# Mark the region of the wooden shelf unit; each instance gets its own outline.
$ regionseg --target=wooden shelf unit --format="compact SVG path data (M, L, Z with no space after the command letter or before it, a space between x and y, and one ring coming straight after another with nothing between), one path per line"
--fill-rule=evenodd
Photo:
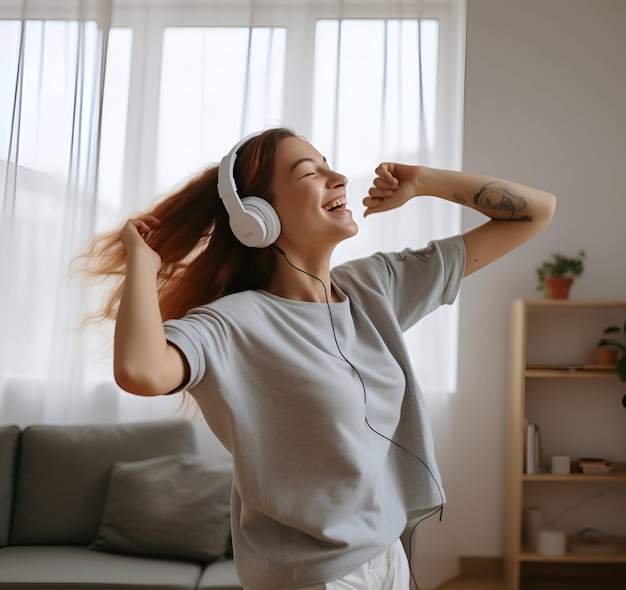
M523 583L524 567L563 567L565 572L570 565L595 568L621 568L626 573L626 544L619 542L617 552L612 554L589 554L569 553L559 556L542 555L523 546L523 513L529 489L549 490L553 494L558 494L560 490L572 490L575 483L590 486L601 484L619 492L626 502L626 463L616 463L612 472L600 475L576 473L557 475L549 473L524 474L525 418L537 395L548 397L554 391L556 400L570 386L595 388L594 384L616 389L615 412L624 412L622 438L626 428L626 412L619 403L626 388L619 380L615 370L591 365L594 345L609 321L621 325L626 319L626 301L515 300L510 308L507 456L505 477L504 554L505 585L507 590L524 590L532 585L530 581ZM559 358L531 358L538 355L569 354L555 343L561 338L565 344L576 343L575 357ZM595 590L614 587L615 579L604 582L599 579L590 586ZM543 333L559 324L559 314L564 314L561 327L563 333L556 335ZM625 448L615 448L615 460L626 461ZM568 420L576 409L569 403L562 420ZM578 324L583 326L585 334L577 337ZM546 344L545 339L556 338L552 347ZM626 529L618 535L626 537ZM586 345L588 352L581 352ZM620 572L618 586L622 579Z

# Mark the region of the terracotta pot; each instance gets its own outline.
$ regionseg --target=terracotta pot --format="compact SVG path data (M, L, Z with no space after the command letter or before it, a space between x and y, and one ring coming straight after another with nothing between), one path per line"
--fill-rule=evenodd
M595 363L599 365L606 365L615 366L617 359L617 350L613 348L596 348L595 353Z
M573 277L557 277L547 276L544 280L547 296L550 299L568 299L570 290L573 282Z

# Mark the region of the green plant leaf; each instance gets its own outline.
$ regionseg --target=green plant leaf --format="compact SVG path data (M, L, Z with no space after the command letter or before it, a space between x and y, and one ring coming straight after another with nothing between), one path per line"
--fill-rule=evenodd
M618 333L622 330L620 330L619 326L613 325L615 326L610 326L605 329L603 333L604 334L614 333Z

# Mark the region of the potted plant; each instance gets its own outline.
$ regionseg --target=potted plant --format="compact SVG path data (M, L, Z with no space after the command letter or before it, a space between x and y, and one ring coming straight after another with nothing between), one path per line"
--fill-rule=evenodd
M598 349L611 349L622 355L616 361L615 366L616 371L621 381L626 383L626 343L610 338L603 338L598 341L597 346ZM619 326L609 326L604 331L604 335L611 334L618 334L623 333L626 337L626 321L621 330ZM622 400L622 405L626 408L626 394Z
M550 299L567 299L572 284L575 277L579 277L584 272L584 260L586 253L581 250L577 257L569 257L559 254L554 254L551 259L544 261L536 270L538 281L537 290L544 292L545 296Z
M616 361L615 366L616 370L621 381L626 382L626 344L612 338L603 338L598 341L597 346L598 349L606 349L621 353L621 357ZM606 328L603 333L604 335L613 334L619 334L623 331L626 336L626 321L622 329L618 326L614 325Z

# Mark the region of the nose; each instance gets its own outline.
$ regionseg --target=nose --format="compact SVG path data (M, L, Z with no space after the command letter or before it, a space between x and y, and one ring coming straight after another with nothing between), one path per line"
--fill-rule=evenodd
M348 182L348 178L344 175L336 171L332 171L329 178L329 182L333 188L341 187L342 186L346 186Z

